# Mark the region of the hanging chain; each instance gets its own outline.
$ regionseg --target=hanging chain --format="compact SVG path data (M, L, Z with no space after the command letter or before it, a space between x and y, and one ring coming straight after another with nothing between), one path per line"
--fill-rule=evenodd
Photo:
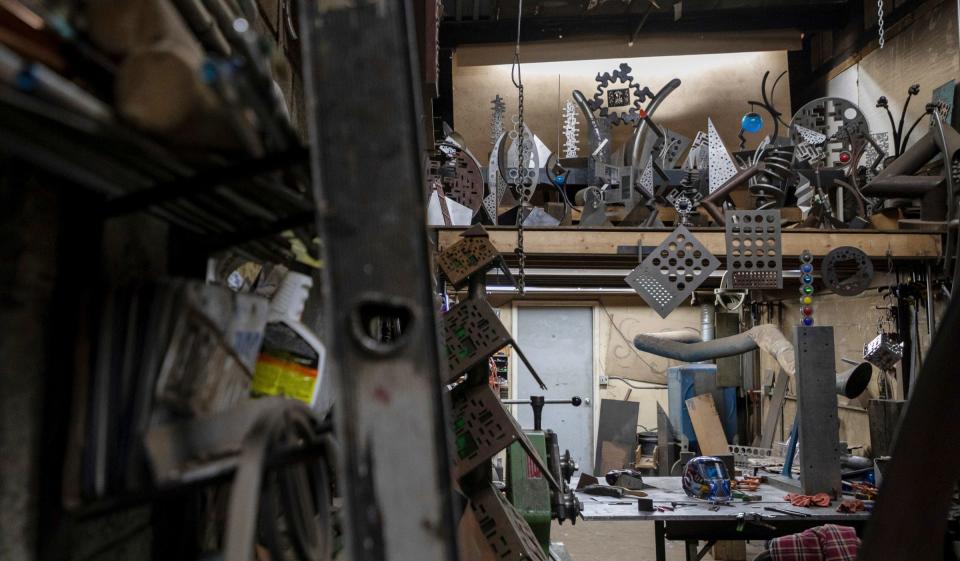
M524 246L524 231L523 220L527 201L525 195L526 170L527 165L525 148L528 136L524 123L524 91L521 74L520 63L520 36L523 5L523 0L518 0L517 30L514 59L511 71L511 77L518 92L518 109L517 122L518 132L516 140L517 146L517 178L513 186L520 199L520 205L517 211L517 243L515 251L518 259L518 287L520 296L525 294L525 272L526 258Z
M885 41L884 30L884 0L878 0L877 4L878 8L878 36L880 50L884 48Z

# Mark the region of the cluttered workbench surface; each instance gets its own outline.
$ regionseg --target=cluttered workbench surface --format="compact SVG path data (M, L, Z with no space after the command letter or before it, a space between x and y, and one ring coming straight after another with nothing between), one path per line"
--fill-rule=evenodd
M839 519L848 520L867 520L871 514L867 511L852 513L837 512L840 500L834 500L828 507L796 507L783 499L788 492L763 482L751 495L760 495L760 500L747 502L737 499L725 505L714 505L709 502L690 498L682 490L680 477L644 477L644 493L653 503L653 511L646 512L638 510L638 498L627 494L622 497L598 496L581 492L576 493L583 505L582 514L585 520L647 520L680 521L736 519L743 512L750 518L761 518L773 521L782 520L819 519L835 521ZM767 510L774 507L777 511Z

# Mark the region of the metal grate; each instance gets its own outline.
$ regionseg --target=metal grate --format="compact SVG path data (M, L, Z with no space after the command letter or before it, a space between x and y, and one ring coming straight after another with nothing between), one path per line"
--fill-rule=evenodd
M726 235L727 267L731 274L731 287L737 289L779 289L783 287L781 237L780 210L727 211L725 215L726 219Z
M636 268L628 274L625 280L642 298L664 318L668 315L688 297L720 266L719 260L712 254L684 227L680 226Z

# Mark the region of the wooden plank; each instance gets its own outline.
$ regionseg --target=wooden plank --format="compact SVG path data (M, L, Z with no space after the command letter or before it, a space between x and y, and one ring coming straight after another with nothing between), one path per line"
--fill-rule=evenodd
M775 431L785 402L788 376L783 370L779 370L773 389L766 416L763 423L761 434L754 445L761 448L771 448L772 446Z
M856 246L875 259L885 259L888 254L895 259L934 259L942 255L941 235L936 233L862 230L855 231L788 230L782 233L782 250L785 256L796 256L807 248L817 257L825 256L832 249L843 246ZM634 229L630 228L600 229L559 228L543 229L526 228L525 233L525 250L528 254L617 255L619 247L657 246L670 234L671 230ZM693 229L694 235L716 256L726 255L725 234L720 228ZM512 253L516 247L516 232L514 228L488 227L492 243L503 253ZM464 228L437 228L440 247L447 247L457 241Z
M713 398L711 394L702 394L686 400L689 415L694 428L700 450L703 455L724 455L729 453L727 440Z
M901 418L906 401L870 399L868 403L869 426L872 457L889 456L892 450L896 430Z

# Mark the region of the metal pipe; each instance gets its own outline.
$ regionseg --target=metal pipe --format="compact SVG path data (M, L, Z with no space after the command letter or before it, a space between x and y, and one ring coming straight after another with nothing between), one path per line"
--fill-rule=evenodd
M701 335L691 328L690 329L666 331L646 334L646 335L667 340L675 341L685 343L693 343L702 341Z
M928 192L941 186L945 180L945 176L921 176L902 175L875 179L863 189L863 193L868 196L883 195L890 195L909 198L920 197Z
M588 129L592 136L596 146L599 146L603 138L595 118L589 107L587 100L583 93L578 90L573 90L571 95L584 117Z
M694 343L687 343L666 339L644 334L639 334L634 337L634 346L639 350L667 358L689 362L698 362L712 359L738 355L758 348L756 342L745 332L740 334L707 341L701 341Z
M701 340L704 342L715 340L715 317L716 313L714 305L705 303L701 305Z
M669 82L658 92L645 110L648 118L643 120L632 139L630 148L627 152L628 158L627 165L630 165L630 182L629 187L631 192L635 184L637 173L641 164L645 164L641 159L642 150L641 147L645 145L645 141L650 129L648 125L652 122L650 119L664 99L681 85L681 81L675 78Z
M661 338L647 334L639 334L634 337L634 346L639 350L663 357L691 363L742 354L759 348L764 350L773 356L788 375L793 376L796 371L794 350L792 345L775 326L768 324L753 327L743 333L712 340L693 343L684 343Z

